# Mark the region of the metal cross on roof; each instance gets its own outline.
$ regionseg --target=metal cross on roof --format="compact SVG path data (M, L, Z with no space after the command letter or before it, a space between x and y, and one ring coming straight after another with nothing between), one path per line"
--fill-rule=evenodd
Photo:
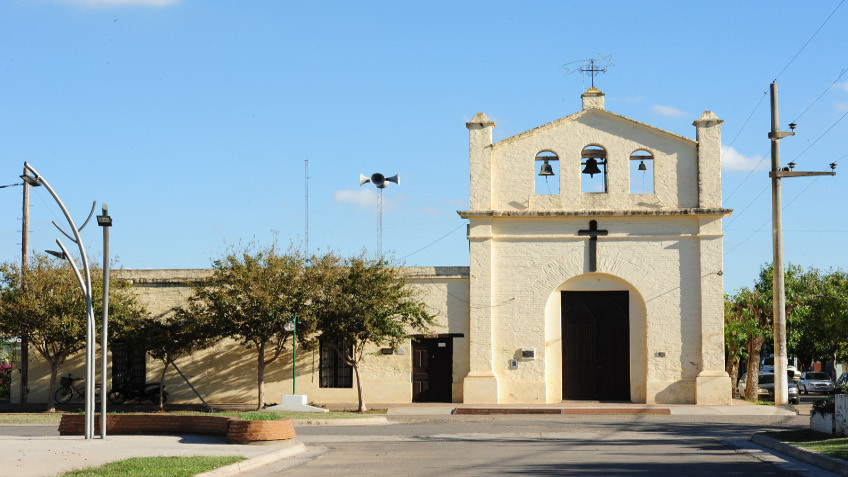
M601 73L605 73L610 66L614 66L611 55L605 57L599 54L597 59L580 60L568 63L562 66L566 71L566 76L578 71L583 74L588 73L591 78L591 85L594 89L594 80L595 76ZM580 63L583 65L578 68L574 69L568 66L575 63Z

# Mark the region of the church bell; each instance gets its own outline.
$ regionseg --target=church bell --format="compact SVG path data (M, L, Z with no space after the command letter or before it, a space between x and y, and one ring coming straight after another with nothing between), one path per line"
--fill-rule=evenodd
M641 171L647 171L647 168L644 162L645 161L641 161L639 165L638 166L638 170Z
M590 157L586 160L584 169L581 173L590 175L590 177L597 173L601 173L601 171L598 167L598 163L596 159Z
M553 176L554 174L553 170L551 165L549 164L548 159L545 159L543 165L542 163L541 169L538 175L541 176Z

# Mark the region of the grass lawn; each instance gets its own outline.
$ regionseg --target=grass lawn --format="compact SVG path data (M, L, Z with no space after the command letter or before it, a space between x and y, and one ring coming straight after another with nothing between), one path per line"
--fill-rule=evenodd
M99 466L80 469L63 474L64 476L83 477L173 477L191 476L246 459L240 456L203 456L181 457L171 456L173 457L152 457L132 458Z
M247 411L215 412L211 415L227 416L245 420L272 420L281 418L302 419L353 419L380 416L386 414L387 410L376 410L362 413L356 412L333 412L321 413L299 412L277 411ZM178 412L177 414L199 414L208 415L208 413L188 412Z
M215 412L210 415L234 417L244 420L272 420L281 418L304 419L351 419L380 416L386 414L386 410L375 410L363 413L353 412L340 412L312 413L277 411L241 411ZM61 419L62 412L49 413L45 412L35 413L25 413L0 413L0 424L58 424ZM169 412L164 414L187 415L209 415L209 413L190 411L179 411ZM140 412L128 412L132 414L140 414ZM110 411L109 415L115 413Z
M837 437L809 430L796 430L794 431L770 432L765 433L767 436L802 447L808 450L844 460L848 460L848 437Z
M55 413L40 412L42 413L6 413L0 414L0 424L50 424L54 423L58 425L62 415L60 412Z

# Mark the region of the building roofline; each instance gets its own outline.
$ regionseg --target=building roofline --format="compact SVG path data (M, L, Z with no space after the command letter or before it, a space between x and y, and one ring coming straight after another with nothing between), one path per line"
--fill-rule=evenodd
M539 126L494 143L491 147L496 147L507 144L532 135L538 131L550 128L565 122L576 120L586 115L594 114L608 117L608 118L629 124L643 130L689 145L697 145L697 141L690 138L667 131L648 124L603 109L595 108L589 108Z
M594 210L470 210L461 210L456 212L464 219L486 217L575 217L596 216L613 217L636 216L670 216L691 215L695 216L704 215L720 215L726 218L732 214L733 209L719 208L682 208L680 209L616 209Z

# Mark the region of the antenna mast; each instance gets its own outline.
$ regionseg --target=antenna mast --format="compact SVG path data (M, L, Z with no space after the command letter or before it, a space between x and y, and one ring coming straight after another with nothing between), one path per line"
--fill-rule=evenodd
M309 250L309 209L308 205L309 201L308 188L308 164L309 160L308 157L305 161L305 252L308 256Z

